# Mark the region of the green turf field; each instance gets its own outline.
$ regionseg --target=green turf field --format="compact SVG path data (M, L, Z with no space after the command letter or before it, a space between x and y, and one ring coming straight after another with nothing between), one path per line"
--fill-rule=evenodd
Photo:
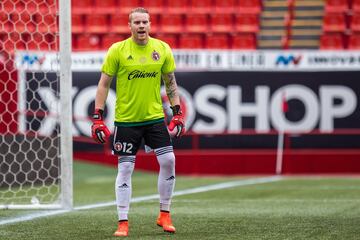
M171 235L163 232L155 223L158 211L158 203L156 199L132 203L129 219L130 223L130 239L277 239L360 239L360 178L352 177L341 178L319 177L286 177L281 180L273 182L249 185L182 195L174 198L172 210L174 224L177 229L177 234ZM111 206L84 210L79 210L54 216L37 218L29 221L19 222L12 224L0 225L0 239L115 239L112 235L116 227L117 216L115 206ZM117 169L78 162L74 162L74 199L75 207L100 203L108 203L114 201L114 181ZM246 177L189 177L177 176L176 188L177 192L188 189L226 182L242 180ZM136 198L156 194L157 174L136 171L133 177L133 197ZM0 222L6 220L34 213L36 211L0 210Z

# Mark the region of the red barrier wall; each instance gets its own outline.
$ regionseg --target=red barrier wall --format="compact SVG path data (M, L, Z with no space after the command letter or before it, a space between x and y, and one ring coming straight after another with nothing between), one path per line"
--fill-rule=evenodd
M224 175L247 174L274 174L276 163L276 150L196 150L192 151L188 150L179 150L175 152L176 156L176 170L177 174L217 174ZM312 150L285 150L283 161L283 174L352 174L360 173L360 149L348 150ZM83 159L89 161L113 165L114 167L118 164L115 156L99 153L79 152L75 152L74 157L78 159ZM157 171L158 167L154 154L146 154L141 151L138 155L136 162L136 168L144 170Z

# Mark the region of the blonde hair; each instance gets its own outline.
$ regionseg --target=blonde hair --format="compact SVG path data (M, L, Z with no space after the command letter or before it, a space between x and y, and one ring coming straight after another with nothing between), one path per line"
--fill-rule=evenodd
M145 13L149 15L150 17L150 15L147 9L146 9L142 7L137 7L139 8L135 8L132 10L131 11L129 15L129 23L131 23L131 17L133 13Z

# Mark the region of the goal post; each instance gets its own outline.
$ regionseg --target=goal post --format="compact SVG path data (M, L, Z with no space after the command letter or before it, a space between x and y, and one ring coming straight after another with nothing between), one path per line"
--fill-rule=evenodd
M0 96L1 100L0 107L0 209L71 209L73 205L72 174L73 151L72 138L72 107L71 48L71 0L31 0L25 1L3 0L0 4Z

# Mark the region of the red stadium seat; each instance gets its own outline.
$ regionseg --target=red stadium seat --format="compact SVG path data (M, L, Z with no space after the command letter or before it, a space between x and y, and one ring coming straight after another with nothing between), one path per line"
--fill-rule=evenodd
M205 32L209 30L208 23L208 15L206 14L196 14L198 13L192 14L191 13L185 15L186 29L187 32L196 33L201 32Z
M351 22L350 26L350 29L354 32L360 32L360 12L358 13L354 13L354 16L353 14Z
M256 40L254 34L235 34L237 35L233 35L231 39L231 48L234 49L256 49Z
M128 26L129 18L128 14L115 14L110 16L110 27L112 32L117 33L127 33L130 31Z
M172 48L178 48L178 43L177 39L178 39L177 35L173 34L157 34L156 37L157 38L167 43Z
M129 14L131 10L137 7L141 6L141 1L137 0L118 0L118 7L117 5L118 10L122 13Z
M8 34L6 33L13 31L13 23L11 23L9 13L4 11L1 11L0 9L0 21L2 24L0 26L1 26L0 30L0 34L4 33Z
M222 14L218 13L220 14L214 14L210 15L211 29L214 32L232 32L234 29L233 23L234 23L233 19L233 15L229 14Z
M108 16L104 14L90 14L85 16L85 20L86 32L93 33L108 33L109 31L109 29Z
M47 34L44 38L43 34L36 32L27 37L27 40L26 45L29 50L49 50L47 51L54 50L55 48L55 40L53 35L51 34Z
M238 32L248 32L257 33L259 30L259 22L258 15L254 14L237 14L235 17L235 30Z
M230 48L229 43L229 39L227 34L210 34L206 36L205 43L205 47L209 49L228 49Z
M182 16L181 14L169 14L165 13L158 16L160 17L161 31L165 33L179 33L183 32L184 28Z
M35 18L36 23L38 31L43 33L47 32L52 33L57 32L57 28L58 24L57 25L57 20L54 15L48 15L36 14L34 18Z
M177 1L171 0L167 0L167 12L177 14L181 14L186 13L188 12L190 8L188 6L188 0Z
M110 14L118 12L118 8L117 5L116 0L95 0L94 11L95 13Z
M329 50L344 49L344 47L343 38L341 34L331 33L333 34L326 34L326 33L322 35L320 39L320 49L325 50Z
M24 1L5 0L4 0L1 0L1 9L5 11L6 12L19 12L17 13L24 11L25 7L25 5Z
M210 13L212 10L212 1L210 0L190 0L190 5L191 9L190 11L194 13Z
M127 37L124 35L111 33L103 36L101 44L101 48L103 49L107 49L113 44L120 41L124 40Z
M83 33L85 29L84 25L83 16L84 15L76 14L72 14L72 32L75 33Z
M353 11L353 12L358 13L360 13L360 0L352 0L352 4L351 7Z
M151 33L155 33L159 31L160 31L161 27L161 25L159 21L159 14L151 14L150 18L151 26Z
M237 12L240 13L255 14L259 14L261 11L261 1L259 0L239 0L238 5Z
M92 13L94 4L93 1L94 0L77 0L79 1L74 0L76 1L71 1L72 7L72 14L88 14Z
M148 10L151 15L156 14L158 14L164 12L165 8L165 0L143 0L143 7L144 7Z
M346 23L344 14L340 13L328 13L324 16L323 21L323 31L326 32L344 32L346 28Z
M4 49L5 49L9 52L11 52L15 50L15 49L19 50L23 50L27 47L25 47L25 41L27 40L24 40L22 35L20 33L14 32L12 32L8 34L4 34L0 43Z
M353 49L360 50L360 34L351 34L349 38L348 49Z
M215 0L215 12L220 13L234 13L236 12L235 7L237 3L236 4L236 0Z
M13 13L11 15L11 21L15 31L20 33L33 32L36 30L35 24L32 19L32 17L28 12L24 11L25 12L17 13L19 12ZM42 31L43 29L41 28L40 30Z
M338 13L343 13L347 11L348 11L349 7L348 5L348 1L346 0L327 0L325 6L325 12Z
M83 51L93 51L100 50L100 38L98 35L94 34L79 34L75 39L75 43L74 50Z
M179 47L183 49L197 49L202 48L204 47L203 43L203 39L202 35L198 34L182 34L180 37Z

